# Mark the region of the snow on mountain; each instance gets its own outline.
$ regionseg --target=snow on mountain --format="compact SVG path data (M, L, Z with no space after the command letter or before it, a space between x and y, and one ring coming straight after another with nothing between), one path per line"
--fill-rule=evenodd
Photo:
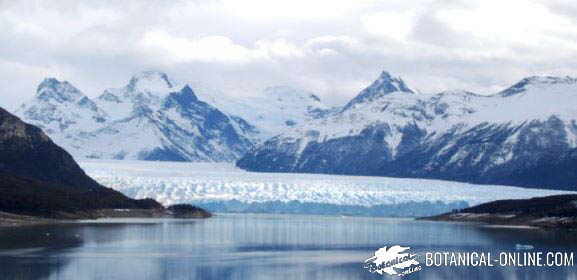
M497 94L504 97L512 96L513 95L522 94L531 89L551 90L550 86L552 85L555 87L571 85L577 83L577 78L567 77L537 76L531 76L523 79L509 88Z
M344 110L348 109L359 103L371 102L372 101L379 98L391 93L398 92L413 94L415 93L412 90L408 88L402 79L393 77L387 71L383 71L379 77L368 87L362 91L346 105L344 106Z
M313 93L305 90L287 86L266 87L260 96L244 97L239 97L229 96L223 97L223 93L213 89L206 89L199 91L199 95L208 102L212 104L231 115L240 117L257 128L259 133L255 137L256 141L261 142L271 137L286 131L291 128L305 123L312 119L319 118L331 112L331 109L322 103L321 99Z
M106 89L96 100L98 106L102 108L111 115L112 119L120 119L128 117L136 107L146 106L153 110L159 109L163 99L171 92L180 90L184 85L178 85L173 81L171 81L165 73L154 71L144 71L133 76L127 85L121 88Z
M549 77L530 77L524 79L507 89L493 96L489 107L478 114L475 118L489 121L502 122L510 122L508 121L522 122L528 120L546 120L552 116L571 121L577 118L577 111L574 109L577 104L577 79L569 77Z
M103 128L94 132L95 137L91 137L90 142L81 152L86 153L86 157L125 159L130 159L184 161L232 161L238 158L253 146L250 140L243 135L241 131L236 130L235 121L217 109L199 100L189 86L185 86L179 91L168 94L163 100L158 109L146 103L134 104L130 117L118 120ZM107 149L101 149L104 143Z
M65 147L68 152L74 153L82 148L85 144L85 135L87 131L95 130L106 126L110 120L110 116L93 101L83 93L67 81L59 81L53 78L48 78L39 84L36 94L32 99L22 105L16 110L15 114L19 116L25 121L39 127L47 134L58 144Z
M261 96L246 98L224 96L219 91L202 89L198 97L190 86L173 81L164 73L156 71L144 71L133 76L125 86L107 89L93 101L67 82L60 82L54 79L48 79L40 85L36 99L24 104L18 112L25 120L40 126L49 134L76 157L83 158L169 160L214 161L232 161L239 158L256 143L263 142L270 137L335 111L326 107L314 93L285 86L270 87L264 90Z
M107 126L87 134L87 138L81 149L76 150L75 156L81 158L125 159L161 160L165 158L172 160L185 160L180 154L174 153L169 145L170 141L163 132L161 124L155 116L154 112L146 107L136 107L130 117L112 122Z
M47 78L38 86L36 94L29 102L25 103L18 108L16 113L25 119L33 122L44 130L47 134L53 134L71 130L79 130L88 127L95 128L100 127L106 123L108 119L108 115L102 110L89 98L71 84L65 81L59 81L53 78Z
M169 79L166 73L161 72L157 71L143 71L133 76L129 82L126 88L131 92L144 93L149 93L156 94L165 92L174 88L175 82Z
M115 89L107 89L95 102L91 100L67 82L60 82L54 79L48 79L39 86L37 96L29 102L24 104L18 112L24 120L40 126L58 143L78 158L131 159L183 161L232 161L238 158L253 146L251 139L257 133L254 127L239 117L226 115L216 108L198 99L189 85L181 86L170 80L166 74L155 71L145 71L132 77L126 86Z
M499 199L512 199L559 194L562 192L536 189L531 190L505 186L481 186L464 183L434 180L352 176L274 173L255 173L245 172L229 164L125 161L91 161L80 162L85 171L103 185L109 186L133 198L153 198L166 205L181 203L190 203L203 206L213 211L224 212L245 212L331 214L346 214L380 216L419 216L432 215Z
M228 97L218 92L204 89L197 95L190 86L177 84L162 72L148 71L133 76L125 87L107 90L93 101L69 83L48 79L40 84L36 96L16 111L24 120L41 127L59 144L79 158L214 161L233 161L239 157L238 166L257 171L308 172L445 179L482 183L571 189L577 185L577 176L573 168L577 163L577 140L576 105L577 79L566 77L529 77L492 96L483 96L464 91L449 91L433 94L416 93L400 79L384 71L378 79L342 108L329 108L310 92L285 86L268 88L258 97ZM255 143L261 143L257 149L251 150Z
M335 114L311 121L268 140L238 161L238 166L249 170L260 171L305 172L445 179L479 183L517 185L522 186L572 189L577 187L577 176L574 168L577 164L577 117L576 78L532 77L524 79L510 88L491 96L482 96L463 91L444 92L436 94L415 94L402 81L384 72L376 81Z
M252 147L252 143L244 134L244 130L239 124L242 120L234 119L212 106L199 100L189 86L185 86L180 92L171 93L165 100L162 106L160 117L163 121L173 131L172 138L175 141L180 138L179 145L191 155L195 155L197 159L191 158L192 160L197 161L204 158L209 159L221 159L218 161L232 161L243 155L248 149Z

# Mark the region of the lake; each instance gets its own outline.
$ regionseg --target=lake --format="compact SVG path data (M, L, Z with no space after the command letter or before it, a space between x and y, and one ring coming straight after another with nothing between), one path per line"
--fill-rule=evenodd
M206 220L148 219L106 219L62 224L0 229L0 279L107 279L289 279L388 279L393 277L369 273L362 263L372 256L376 250L384 246L400 245L411 247L411 252L419 255L429 251L480 251L484 252L515 251L516 244L533 245L536 251L555 251L574 252L577 247L577 238L574 233L546 231L523 228L500 228L477 225L422 221L408 219L294 215L222 214ZM577 269L570 267L423 267L423 270L409 275L404 279L577 279Z

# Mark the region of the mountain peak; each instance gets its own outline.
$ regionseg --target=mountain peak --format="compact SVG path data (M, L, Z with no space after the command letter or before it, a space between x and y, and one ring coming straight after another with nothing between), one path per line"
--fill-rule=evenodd
M390 73L386 71L382 71L379 77L370 87L377 89L380 89L387 93L398 91L401 92L406 92L415 93L407 87L403 80L399 77L393 77Z
M516 95L523 92L532 87L540 87L552 85L567 84L577 84L577 78L570 77L568 76L564 77L546 76L531 76L524 78L512 86L498 93L498 95L505 97Z
M39 85L37 88L37 92L36 97L41 100L46 101L53 100L60 103L67 102L75 102L85 96L82 92L72 85L66 81L60 81L55 78L45 78Z
M393 78L389 72L384 70L383 70L380 75L379 78L382 79L387 79L392 80Z
M134 91L153 91L151 92L164 91L173 88L174 84L169 78L167 74L163 72L157 71L144 71L134 75L130 80L128 87Z
M61 83L60 81L55 78L51 77L47 77L40 83L37 90L39 90L42 88L50 87L54 87Z
M188 107L197 102L198 102L198 99L191 87L189 85L185 85L180 91L170 93L165 100L163 106L165 108L175 107L177 106Z
M362 91L343 108L346 109L358 103L362 103L376 99L394 92L398 92L415 93L407 87L405 83L402 79L397 77L393 77L389 72L383 71L379 76L370 86L366 88Z

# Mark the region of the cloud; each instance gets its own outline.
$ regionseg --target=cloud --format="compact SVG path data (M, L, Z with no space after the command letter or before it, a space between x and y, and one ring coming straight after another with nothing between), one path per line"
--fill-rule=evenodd
M149 31L144 34L141 43L141 47L148 50L159 57L171 60L176 63L189 62L208 62L240 64L246 64L254 61L273 60L281 58L300 57L304 55L300 48L284 39L265 39L256 41L251 47L244 46L225 36L215 35L189 38L183 37L175 37L163 31Z
M279 1L257 0L246 0L242 1L232 0L223 0L221 3L225 10L232 14L248 20L263 20L279 19L279 18L292 20L297 19L338 19L347 15L352 10L363 8L375 2L374 0L359 0L355 1L343 0L318 0L314 1L306 0Z
M150 69L162 70L180 80L218 89L227 95L258 95L266 86L289 85L313 90L330 103L342 104L371 82L384 69L401 76L413 87L425 92L462 88L485 93L492 93L526 76L539 74L576 75L577 67L574 57L577 50L577 7L568 1L522 0L500 1L494 0L448 1L422 0L414 1L332 0L307 1L221 0L193 1L128 0L124 1L0 1L0 75L5 78L0 80L0 105L12 108L33 95L37 84L46 75L71 81L89 95L96 96L106 88L123 86L134 72Z
M174 62L183 61L220 62L228 62L237 63L250 61L253 55L249 49L234 43L231 39L223 36L208 36L190 39L186 38L174 37L162 31L149 31L144 34L142 41L142 48L151 48L159 55L176 61Z
M368 14L361 17L361 21L366 31L374 35L381 36L385 36L400 41L404 41L411 32L413 28L414 20L415 16L414 11L387 11L383 12L380 12Z

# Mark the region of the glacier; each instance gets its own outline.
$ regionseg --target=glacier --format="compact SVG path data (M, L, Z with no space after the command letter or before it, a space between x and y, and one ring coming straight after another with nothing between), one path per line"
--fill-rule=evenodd
M438 214L499 199L515 199L569 193L555 190L529 189L497 185L478 185L466 183L437 180L358 176L289 173L255 173L242 170L229 163L205 163L111 160L87 160L79 162L84 171L100 183L136 199L153 198L166 205L181 203L188 203L203 207L215 212L275 213L376 216L422 216Z
M339 108L332 108L325 104L321 100L316 94L306 90L291 86L273 86L265 88L258 96L229 96L223 98L224 93L216 89L195 85L196 92L200 99L204 100L208 103L231 115L240 117L256 127L259 133L255 137L255 142L260 143L265 141L269 138L311 121L332 113Z

